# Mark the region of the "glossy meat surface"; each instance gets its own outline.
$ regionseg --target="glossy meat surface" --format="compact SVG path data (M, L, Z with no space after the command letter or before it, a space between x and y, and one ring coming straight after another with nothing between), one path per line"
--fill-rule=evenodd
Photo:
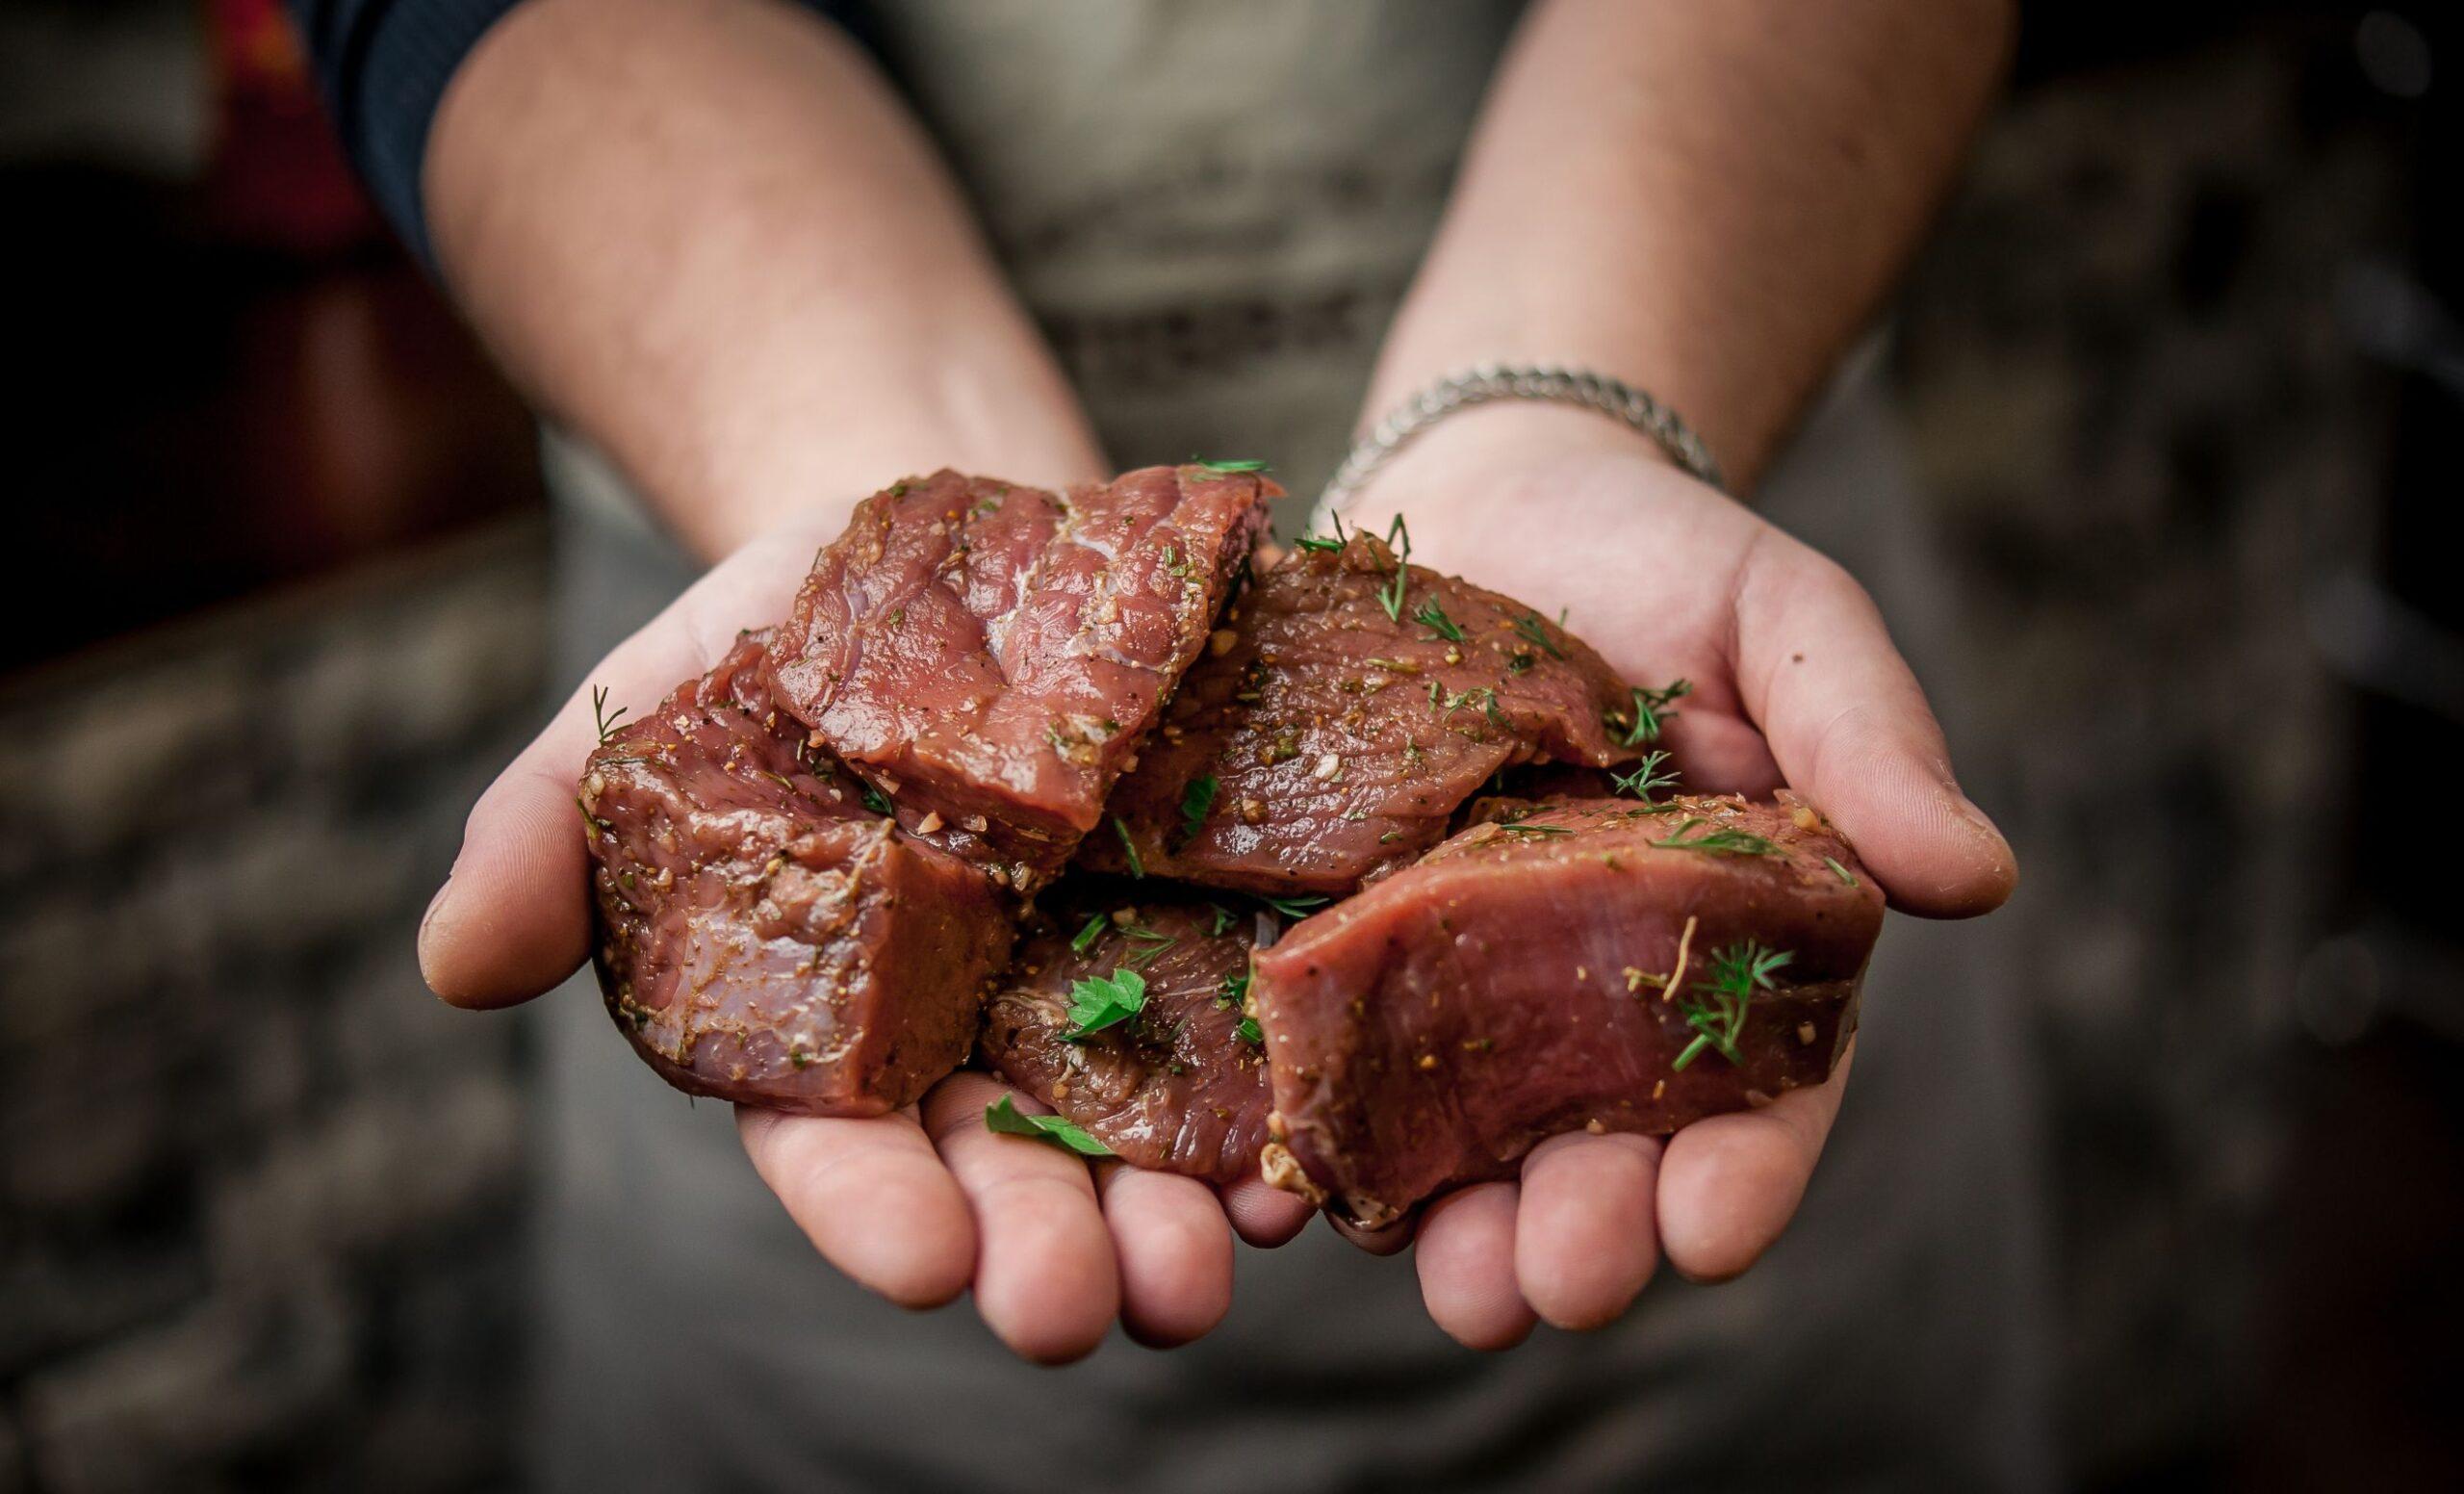
M1218 612L1247 559L1273 487L1256 476L1194 466L1145 469L1062 495L946 471L895 485L860 504L846 532L823 550L770 649L773 685L783 705L889 800L901 824L924 832L952 829L973 838L962 846L1007 885L1028 891L1056 873L1080 837L1100 823L1101 805L1182 672L1204 647Z
M762 676L765 634L748 633L709 675L682 686L654 711L611 733L591 757L579 786L599 920L595 963L610 1011L643 1057L680 1090L774 1108L835 1116L877 1115L908 1103L962 1061L976 1031L985 983L1000 966L1014 936L1008 901L977 867L910 837L863 805L860 786L806 742L805 729L771 702Z
M987 1064L1138 1166L1226 1182L1258 1175L1269 1105L1262 1047L1243 1035L1246 969L1261 915L1199 902L1086 905L1026 937L1013 968L988 1003L981 1047ZM1070 1041L1072 985L1091 977L1110 979L1126 968L1143 981L1145 1004L1136 1017ZM1093 936L1085 934L1090 918L1102 920Z
M1477 821L1413 865L1298 925L1255 959L1253 998L1267 1038L1279 1146L1270 1148L1268 1175L1369 1223L1383 1223L1445 1186L1505 1174L1545 1137L1578 1128L1660 1133L1824 1080L1852 1031L1861 973L1883 920L1883 897L1836 834L1809 806L1690 796L1652 809L1627 799L1482 804ZM1752 946L1787 955L1742 1005L1733 1034L1719 1018L1718 976ZM1703 1013L1733 1050L1700 1044L1688 1013Z
M1378 870L1409 863L1443 837L1452 812L1502 766L1546 759L1601 767L1630 760L1631 695L1595 652L1520 602L1413 567L1392 617L1387 610L1399 561L1376 537L1354 534L1339 552L1296 550L1236 602L1220 643L1194 667L1112 802L1146 874L1269 893L1348 893ZM1082 847L1081 863L1115 872L1129 865L1117 837L1092 837Z

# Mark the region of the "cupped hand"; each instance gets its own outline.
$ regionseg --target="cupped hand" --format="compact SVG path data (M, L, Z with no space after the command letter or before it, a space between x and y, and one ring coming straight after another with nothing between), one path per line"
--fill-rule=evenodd
M1006 1093L1030 1112L1044 1107L986 1075L961 1072L943 1081L909 1111L872 1119L822 1119L738 1108L739 1131L757 1172L828 1261L872 1291L912 1309L940 1306L971 1288L985 1323L1018 1354L1041 1362L1065 1362L1092 1351L1116 1320L1133 1337L1155 1346L1186 1342L1210 1330L1229 1307L1234 1233L1256 1244L1280 1244L1306 1224L1306 1205L1255 1180L1219 1190L1193 1179L1089 1162L1034 1140L988 1132L984 1110ZM680 683L704 673L732 647L739 631L782 618L817 548L839 528L835 520L800 522L741 548L601 662L543 732L488 788L470 814L461 850L419 934L423 976L441 997L460 1007L494 1008L526 1000L559 984L586 959L591 936L586 853L572 804L576 782L598 734L591 691L605 688L605 708L646 712Z
M2005 839L1958 788L1936 718L1868 596L1843 569L1674 466L1640 437L1586 412L1516 405L1472 411L1433 430L1363 491L1347 521L1375 530L1402 513L1418 563L1461 576L1555 614L1635 684L1691 683L1664 736L1689 790L1764 793L1785 785L1806 795L1848 837L1895 909L1931 917L1973 916L2000 906L2015 886L2016 863ZM1372 1249L1398 1249L1413 1235L1425 1305L1439 1326L1467 1345L1497 1350L1519 1342L1538 1320L1568 1328L1599 1327L1623 1314L1664 1256L1685 1277L1714 1282L1743 1273L1779 1238L1801 1200L1839 1106L1849 1066L1845 1057L1827 1084L1790 1093L1765 1108L1699 1120L1667 1139L1575 1134L1547 1141L1525 1160L1518 1180L1467 1187L1431 1202L1415 1222L1357 1240Z

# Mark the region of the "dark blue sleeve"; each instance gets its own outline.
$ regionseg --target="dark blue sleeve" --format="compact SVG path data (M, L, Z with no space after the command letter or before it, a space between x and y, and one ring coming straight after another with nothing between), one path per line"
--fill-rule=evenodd
M432 117L453 74L489 28L521 0L289 0L318 77L326 105L352 161L377 205L424 264L433 265L421 188L423 165ZM827 0L804 0L808 8L829 15L840 9Z

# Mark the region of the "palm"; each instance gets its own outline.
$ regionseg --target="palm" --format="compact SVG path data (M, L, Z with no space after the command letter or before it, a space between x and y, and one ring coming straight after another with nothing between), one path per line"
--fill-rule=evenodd
M1939 916L1986 911L2007 895L2014 874L2007 846L1952 786L1943 743L1924 700L1861 590L1837 567L1726 498L1622 441L1553 448L1519 459L1466 462L1448 476L1398 483L1419 561L1565 614L1568 625L1636 683L1688 680L1693 688L1666 737L1691 788L1760 793L1788 783L1817 801L1853 838L1898 908ZM1542 1318L1564 1327L1595 1327L1621 1314L1665 1254L1688 1277L1716 1280L1741 1273L1780 1235L1802 1196L1838 1106L1847 1065L1828 1084L1790 1094L1765 1109L1702 1120L1667 1140L1575 1134L1548 1141L1527 1158L1518 1181L1476 1185L1434 1201L1419 1221L1417 1249L1425 1301L1441 1327L1474 1347L1505 1348ZM1399 1247L1400 1232L1363 1244ZM1383 520L1371 502L1360 521Z

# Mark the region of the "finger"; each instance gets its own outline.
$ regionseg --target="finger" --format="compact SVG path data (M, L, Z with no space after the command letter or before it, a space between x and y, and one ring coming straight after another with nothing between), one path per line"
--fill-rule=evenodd
M1097 1347L1120 1309L1120 1280L1115 1253L1086 1162L1040 1140L993 1133L985 1126L985 1109L1006 1094L1030 1112L1048 1108L985 1075L962 1071L937 1086L923 1101L924 1124L973 1210L979 1242L973 1281L978 1311L993 1332L1018 1355L1038 1363L1060 1364L1082 1357Z
M1741 1275L1777 1241L1797 1209L1836 1116L1854 1045L1825 1084L1787 1092L1767 1107L1701 1120L1671 1136L1660 1163L1656 1197L1659 1236L1670 1264L1690 1280L1720 1281Z
M1732 710L1693 706L1674 714L1664 729L1664 739L1681 776L1682 791L1696 793L1737 793L1758 800L1786 785L1760 731Z
M1222 1208L1243 1241L1257 1247L1278 1247L1292 1240L1306 1224L1315 1209L1303 1198L1256 1178L1247 1178L1221 1189Z
M421 925L419 954L423 977L443 999L464 1007L497 1007L527 999L558 984L587 957L590 933L586 851L574 794L585 760L599 738L592 690L606 688L606 711L646 712L680 683L706 671L732 645L739 630L774 622L784 612L810 553L800 536L781 536L745 549L714 570L607 657L567 701L548 727L481 795L466 822L462 847Z
M1415 1257L1425 1306L1436 1326L1468 1348L1495 1352L1513 1347L1528 1335L1536 1317L1520 1293L1515 1277L1514 1251L1518 1190L1513 1183L1483 1183L1460 1190L1429 1205L1420 1226Z
M757 1173L826 1260L861 1285L902 1306L926 1309L948 1302L964 1291L974 1271L977 1232L964 1197L911 1111L859 1120L795 1116L749 1107L736 1108L740 1137Z
M1544 1321L1562 1328L1590 1330L1622 1316L1657 1265L1656 1199L1661 1143L1653 1138L1626 1134L1591 1135L1578 1132L1548 1139L1524 1161L1514 1240L1514 1272L1520 1294Z
M1412 1214L1386 1225L1368 1227L1331 1212L1324 1215L1329 1226L1340 1236L1371 1255L1383 1257L1399 1253L1412 1244L1418 1218Z
M1219 1324L1231 1305L1233 1261L1232 1232L1215 1190L1199 1179L1112 1163L1097 1169L1097 1189L1118 1260L1122 1324L1133 1339L1150 1347L1171 1347L1196 1340Z
M1963 916L1990 911L2009 897L2017 878L2015 855L1991 822L1961 793L1952 775L1945 741L1916 681L1894 648L1877 608L1841 568L1777 531L1766 531L1739 571L1735 672L1744 701L1789 783L1805 792L1851 839L1896 907L1931 916Z

